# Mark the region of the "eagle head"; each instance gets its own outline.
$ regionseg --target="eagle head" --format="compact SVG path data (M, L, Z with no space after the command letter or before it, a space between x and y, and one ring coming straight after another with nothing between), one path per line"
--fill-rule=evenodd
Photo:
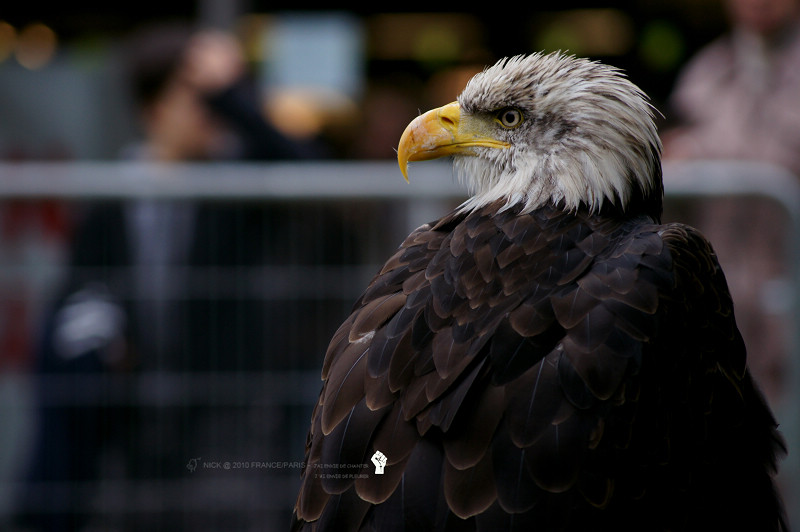
M407 162L452 156L457 174L468 187L472 197L462 205L462 209L474 209L502 200L506 207L521 204L523 213L551 204L570 210L585 208L596 212L608 208L626 212L642 211L660 217L663 190L661 175L661 144L654 121L653 110L645 94L616 68L596 62L559 53L535 54L505 58L474 76L454 102L421 115L408 125L398 147L398 162L407 180Z

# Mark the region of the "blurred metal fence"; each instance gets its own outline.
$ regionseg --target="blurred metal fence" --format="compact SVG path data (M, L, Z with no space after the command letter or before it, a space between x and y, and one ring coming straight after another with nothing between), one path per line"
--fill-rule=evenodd
M60 202L76 225L91 208L147 202L209 208L212 214L205 248L217 254L182 266L164 286L168 298L196 304L178 319L183 335L177 359L138 360L135 371L99 371L94 367L70 371L27 365L11 385L0 383L0 413L14 422L0 429L0 496L15 495L14 502L0 505L0 527L14 511L30 517L88 517L86 529L121 530L163 529L182 530L286 530L294 501L309 418L320 385L319 369L327 342L368 280L410 230L441 215L464 198L446 162L413 166L410 185L404 182L394 162L313 162L298 164L213 164L163 166L138 163L80 162L0 164L0 210L16 203ZM790 220L785 244L789 275L786 337L788 394L775 406L791 450L781 476L793 522L798 522L800 470L795 450L800 449L800 332L797 328L800 296L800 184L793 175L765 165L713 162L665 165L667 202L733 196L767 198ZM102 216L95 230L100 264L65 264L67 254L37 268L51 271L47 287L37 294L36 349L43 345L49 306L74 274L84 281L102 277L117 299L150 304L158 297L139 294L135 264L102 263L119 243ZM30 450L38 429L53 422L70 425L80 441L84 430L101 432L102 445L68 451L56 445L38 457L62 473L23 483L24 466L40 451ZM15 290L32 269L9 260L0 265L0 302L8 303L31 294ZM58 463L63 457L97 452L76 471ZM156 319L145 334L160 328Z

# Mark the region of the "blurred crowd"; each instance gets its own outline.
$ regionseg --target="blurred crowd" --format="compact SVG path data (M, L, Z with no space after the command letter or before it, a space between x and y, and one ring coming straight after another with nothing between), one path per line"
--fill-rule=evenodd
M44 226L68 236L66 273L37 327L33 372L46 377L130 375L139 372L249 372L316 369L329 336L347 308L342 301L297 301L287 310L286 303L247 297L247 276L266 264L342 265L359 263L363 235L352 210L314 208L312 225L286 207L144 201L96 203L70 218L57 206L50 206ZM141 139L119 155L123 159L153 161L251 161L391 158L400 132L420 108L409 94L421 91L390 76L371 87L363 99L356 135L345 135L347 146L331 143L322 130L299 138L272 119L257 95L238 41L227 33L170 25L146 30L131 40L126 50L128 80L137 106ZM665 162L693 159L750 160L773 164L800 175L800 0L725 0L731 30L704 48L686 64L663 111L668 127L664 129ZM18 507L31 510L51 505L59 511L21 511L17 523L32 530L79 530L93 519L83 491L64 489L66 483L95 481L109 473L108 449L119 449L123 458L114 464L127 479L182 478L187 458L222 448L228 430L238 435L253 419L237 420L242 411L222 408L135 408L141 389L113 390L122 401L59 404L48 382L72 382L87 397L104 398L115 381L100 379L73 381L41 379L45 385L36 391L36 429ZM770 283L790 276L786 253L786 215L768 201L724 197L667 209L666 214L699 227L714 243L732 288L739 324L748 346L751 367L773 402L782 398L787 350L787 322L765 309L764 294ZM266 434L245 443L273 456L296 456L297 449L282 448L282 420L299 412L258 411L258 415L275 418ZM431 105L451 101L477 67L466 66L427 88ZM184 514L140 516L126 524L132 530L157 526L201 530L205 525ZM6 308L2 342L5 367L22 365L7 354L31 347L27 339L15 337L9 319L22 314ZM226 267L241 273L237 297L216 298L214 288L223 283L217 273ZM317 320L312 337L293 322L299 315ZM305 426L308 412L299 410L300 424Z

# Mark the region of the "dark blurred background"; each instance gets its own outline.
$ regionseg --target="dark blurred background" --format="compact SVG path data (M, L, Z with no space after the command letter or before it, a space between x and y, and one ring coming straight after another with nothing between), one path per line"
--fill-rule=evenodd
M408 231L460 202L458 189L433 201L381 194L326 195L340 171L375 171L375 179L399 180L393 151L404 128L419 112L453 101L473 73L505 56L558 49L618 66L651 97L662 131L675 131L683 122L673 100L679 77L694 57L736 24L721 0L581 2L567 0L536 10L495 3L478 10L446 12L409 2L377 8L253 1L189 0L125 5L79 1L66 3L8 2L0 10L0 530L148 530L237 531L286 530L297 490L308 422L320 388L319 373L327 343L365 284ZM696 159L747 161L778 166L747 168L749 189L758 191L762 177L773 197L732 199L724 179L709 193L668 196L666 218L692 222L720 235L720 256L730 279L754 369L772 403L794 416L796 371L788 359L796 350L796 168L782 159L710 151ZM781 109L787 119L779 133L791 153L800 154L800 95ZM763 14L782 2L796 19L796 0L735 0ZM260 184L279 182L282 175L293 176L291 195ZM763 42L797 41L793 27ZM674 172L676 191L706 175L696 173L681 181ZM786 54L789 71L800 72L800 54ZM790 96L800 94L800 77L787 80ZM184 168L178 177L163 170L163 163Z
M358 119L353 114L365 109L363 99L386 84L405 90L414 107L451 95L460 85L433 87L447 71L490 63L500 57L541 50L563 50L604 60L622 68L652 97L657 106L665 101L680 67L699 48L724 31L727 24L721 3L716 0L687 1L561 2L549 9L489 9L471 12L438 12L423 4L400 4L380 11L359 7L302 7L280 2L202 0L137 4L126 8L89 2L75 2L44 7L17 1L5 6L0 17L0 94L3 104L0 119L0 156L7 158L114 158L133 135L118 77L118 50L124 38L143 25L177 18L236 32L247 45L247 57L265 92L294 87L304 78L337 91L341 106L332 110L338 123ZM346 69L337 74L316 71L317 79L307 78L323 58L306 55L315 48L333 62L329 69ZM302 50L293 44L306 31L317 38ZM336 156L352 156L352 146L337 146Z

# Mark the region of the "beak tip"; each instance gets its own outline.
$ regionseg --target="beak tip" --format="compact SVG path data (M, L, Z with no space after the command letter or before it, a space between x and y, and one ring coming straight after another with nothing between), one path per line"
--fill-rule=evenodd
M405 161L401 161L399 166L404 179L408 183L410 182L409 179L408 175L407 162Z

